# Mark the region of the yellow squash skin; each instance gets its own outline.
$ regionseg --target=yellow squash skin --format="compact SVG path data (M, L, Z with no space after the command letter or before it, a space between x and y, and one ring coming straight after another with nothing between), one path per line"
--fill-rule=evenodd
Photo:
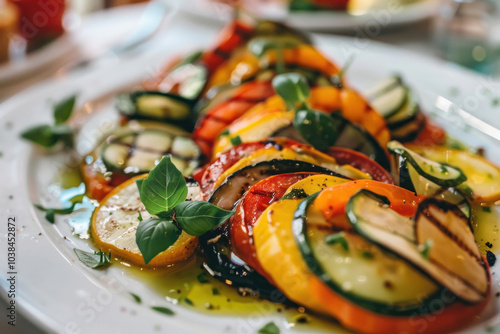
M291 222L294 214L301 200L290 199L274 203L262 213L253 230L253 235L258 259L264 269L274 281L279 289L293 301L318 312L325 312L318 298L312 294L310 288L312 283L321 284L318 278L308 268L294 239ZM287 193L294 189L302 189L309 195L328 187L348 182L347 180L327 175L314 175L295 184L288 189Z

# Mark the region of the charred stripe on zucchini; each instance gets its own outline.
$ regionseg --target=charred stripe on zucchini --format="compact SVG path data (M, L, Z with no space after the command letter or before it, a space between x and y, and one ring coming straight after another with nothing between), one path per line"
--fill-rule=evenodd
M154 168L156 162L166 155L171 155L173 163L186 175L190 175L194 169L198 166L198 160L200 153L198 146L188 137L176 135L159 129L144 129L144 130L128 132L117 137L110 136L104 145L101 150L101 157L107 169L111 171L120 171L126 174L138 174L147 172Z

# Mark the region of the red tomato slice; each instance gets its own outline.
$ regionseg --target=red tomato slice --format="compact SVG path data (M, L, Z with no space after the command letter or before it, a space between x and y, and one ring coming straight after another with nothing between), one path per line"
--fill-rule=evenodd
M265 100L274 94L274 90L270 81L251 81L240 86L229 99L211 108L199 118L193 134L194 139L206 156L210 156L214 142L222 131L230 124L242 115L256 104Z
M317 173L301 172L296 173L282 174L272 176L261 181L251 187L236 208L236 213L230 218L230 225L231 243L235 254L258 272L269 280L270 279L265 271L261 266L258 261L253 240L253 227L262 213L268 206L277 201L283 196L289 187L299 181Z
M236 20L227 25L220 33L217 39L216 45L210 50L205 52L201 60L207 65L209 72L213 72L217 67L227 60L230 56L232 51L245 42L251 35L253 28L240 21Z
M365 155L359 152L350 149L337 147L330 147L326 153L334 158L341 165L350 165L362 171L371 175L374 180L385 183L392 184L394 183L391 175L381 166L376 162Z

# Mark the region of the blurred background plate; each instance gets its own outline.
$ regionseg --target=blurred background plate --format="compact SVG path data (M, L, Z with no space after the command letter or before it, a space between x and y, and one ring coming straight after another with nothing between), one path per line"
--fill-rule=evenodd
M259 0L242 0L240 6L246 11L256 17L283 21L300 29L319 31L344 31L358 27L368 26L376 22L383 22L385 26L394 26L413 23L426 19L436 14L441 1L435 0L354 0L348 2L347 9L331 10L290 10L288 2L277 0L273 1ZM181 10L192 15L215 21L229 21L233 16L233 1L217 0L192 0L181 3ZM167 0L173 2L177 0Z

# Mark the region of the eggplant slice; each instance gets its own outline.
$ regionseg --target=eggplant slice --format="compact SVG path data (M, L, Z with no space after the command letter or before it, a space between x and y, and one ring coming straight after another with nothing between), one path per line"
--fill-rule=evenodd
M328 169L307 162L283 159L279 160L275 159L270 161L263 161L250 166L247 166L237 171L231 175L218 187L214 191L210 197L209 202L225 210L230 210L235 206L238 201L249 188L258 182L270 176L279 174L299 172L312 172L326 174L342 178L346 177Z
M423 272L464 301L470 303L476 303L482 301L487 295L489 291L489 275L485 264L474 241L474 236L467 217L461 212L459 208L445 201L434 199L427 199L420 203L414 221L400 215L390 209L388 199L365 189L355 194L349 201L346 207L346 215L355 231L370 241L392 252ZM414 233L409 233L409 228L413 228Z

